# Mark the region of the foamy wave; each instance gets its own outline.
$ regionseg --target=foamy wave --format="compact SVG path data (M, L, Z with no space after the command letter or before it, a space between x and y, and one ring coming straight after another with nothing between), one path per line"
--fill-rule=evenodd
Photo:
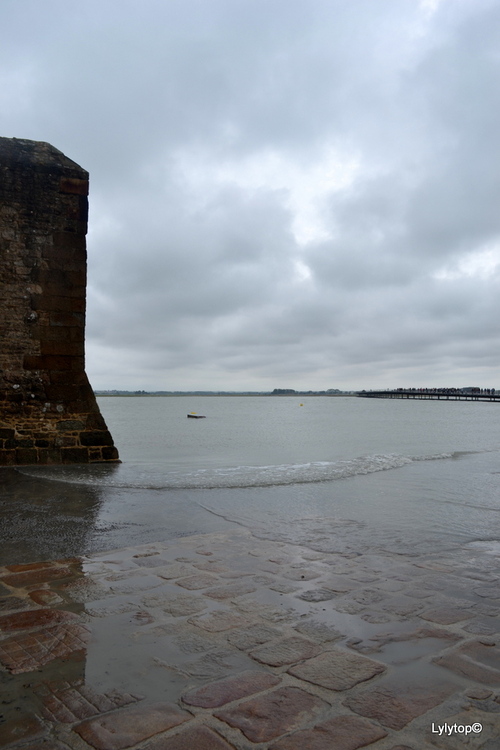
M330 462L322 461L299 464L290 464L199 469L191 471L179 470L169 471L167 466L161 468L154 466L148 467L123 464L116 466L102 466L34 468L20 470L23 474L54 481L105 487L160 490L165 489L192 489L245 488L335 481L351 477L400 468L415 461L436 460L452 458L454 453L441 453L432 455L410 457L397 454L378 454Z

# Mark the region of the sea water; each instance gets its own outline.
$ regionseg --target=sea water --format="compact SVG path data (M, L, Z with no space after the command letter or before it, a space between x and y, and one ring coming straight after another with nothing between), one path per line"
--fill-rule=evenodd
M99 404L120 453L122 464L56 467L27 467L0 472L0 561L7 562L77 554L200 533L218 531L241 524L261 536L304 543L325 550L336 536L336 543L365 549L370 546L394 552L446 550L467 544L494 550L500 547L500 405L496 403L365 399L356 397L178 396L174 397L99 397ZM188 413L206 419L187 419Z

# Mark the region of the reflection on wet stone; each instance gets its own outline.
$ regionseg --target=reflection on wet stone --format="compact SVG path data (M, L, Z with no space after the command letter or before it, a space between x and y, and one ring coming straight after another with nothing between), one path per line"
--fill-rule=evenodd
M79 680L57 686L50 682L42 683L35 688L35 692L39 697L42 703L44 716L50 720L65 723L71 723L122 707L141 700L142 696L124 693L114 689L106 693L99 693L87 686L83 680Z
M47 733L46 728L38 717L28 714L18 714L15 718L0 721L0 747L7 747L14 743L18 744L18 742L33 740L37 738L41 738ZM59 750L57 749L66 750L61 746L53 746L43 745L44 750ZM41 748L43 747L37 743L36 747L30 744L27 750ZM22 746L26 749L26 744Z
M59 624L61 623L78 619L76 614L69 612L59 610L45 609L38 609L34 610L24 611L0 617L0 632L6 634Z
M34 635L25 635L0 642L0 661L8 670L14 674L33 671L53 660L67 657L76 652L85 652L87 644L90 639L90 628L76 623L69 623L63 625L47 628L38 632Z
M91 550L100 503L104 493L98 486L61 483L45 480L42 475L30 476L5 468L0 474L0 496L3 518L16 519L15 534L10 533L12 529L9 523L0 523L0 564L17 563L21 560L44 559L50 560L67 558L82 552ZM105 466L106 473L112 474L117 467Z

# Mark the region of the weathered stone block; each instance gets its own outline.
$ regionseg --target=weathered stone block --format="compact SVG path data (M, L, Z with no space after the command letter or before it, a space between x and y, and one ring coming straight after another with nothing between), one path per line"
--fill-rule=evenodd
M80 441L82 445L87 446L109 446L113 445L113 441L109 431L85 431L80 434Z
M0 465L15 465L16 461L16 451L12 449L7 450L3 449L0 452Z
M329 689L337 691L347 690L359 683L370 679L386 670L385 665L365 657L338 649L324 653L303 663L290 668L288 672L298 678Z
M55 312L50 314L50 326L58 326L74 327L83 328L84 324L84 317L82 314L74 312L72 313L59 313Z
M33 448L17 448L15 452L16 458L16 463L21 465L37 463L37 456L38 458L37 450Z
M117 448L114 446L103 446L100 452L102 457L102 460L107 461L119 461L119 456Z
M60 454L62 463L89 463L89 457L88 448L61 448Z
M82 421L78 420L62 420L56 423L56 429L60 432L81 431L85 429L85 425Z
M59 188L61 193L68 193L82 195L88 195L89 189L89 184L88 180L64 177L61 178Z

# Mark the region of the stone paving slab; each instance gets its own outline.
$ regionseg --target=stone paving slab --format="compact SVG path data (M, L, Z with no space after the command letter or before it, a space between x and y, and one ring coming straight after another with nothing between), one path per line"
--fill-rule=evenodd
M169 729L189 720L192 716L174 705L159 703L128 709L122 709L114 713L95 719L88 720L76 725L74 729L89 745L97 750L124 750L158 733Z
M386 671L386 666L380 663L359 655L338 649L327 652L288 669L288 673L298 678L319 686L336 691L345 691Z
M230 744L212 729L204 726L192 728L171 737L156 738L144 746L144 750L235 750L234 745Z
M295 687L284 687L241 703L237 707L214 712L215 716L231 726L239 729L250 740L257 743L271 740L281 735L299 728L302 723L318 717L327 710L328 704L321 699Z
M321 647L317 644L304 638L298 636L285 639L278 642L263 646L250 652L250 656L257 661L264 664L275 667L279 667L291 664L317 655L322 651Z
M244 581L206 590L205 595L213 599L220 600L231 599L235 597L243 596L245 594L252 593L256 590L256 586L251 582L243 580Z
M189 619L190 623L203 630L211 632L220 632L248 625L248 618L238 614L228 611L217 611L205 614L199 617Z
M215 682L194 690L182 696L183 703L187 705L205 708L215 708L276 686L282 681L275 675L262 672L248 672L216 682Z
M318 724L311 729L300 731L280 740L271 746L269 750L358 750L358 748L365 747L387 736L387 732L378 725L365 719L345 714Z
M208 587L213 585L217 580L214 576L210 575L203 575L199 575L187 576L176 581L177 585L182 587L188 590L192 590L205 589Z
M316 602L327 601L335 597L335 593L325 588L319 588L306 591L298 595L299 598L309 602Z
M250 651L258 646L279 638L281 633L277 628L267 625L256 624L244 629L240 628L231 632L227 637L228 642L241 650Z
M350 697L343 701L343 705L361 715L378 721L385 727L398 730L403 728L412 720L443 702L456 690L457 686L450 682L433 682L433 684L412 682L407 683L393 682L388 681L371 689Z

